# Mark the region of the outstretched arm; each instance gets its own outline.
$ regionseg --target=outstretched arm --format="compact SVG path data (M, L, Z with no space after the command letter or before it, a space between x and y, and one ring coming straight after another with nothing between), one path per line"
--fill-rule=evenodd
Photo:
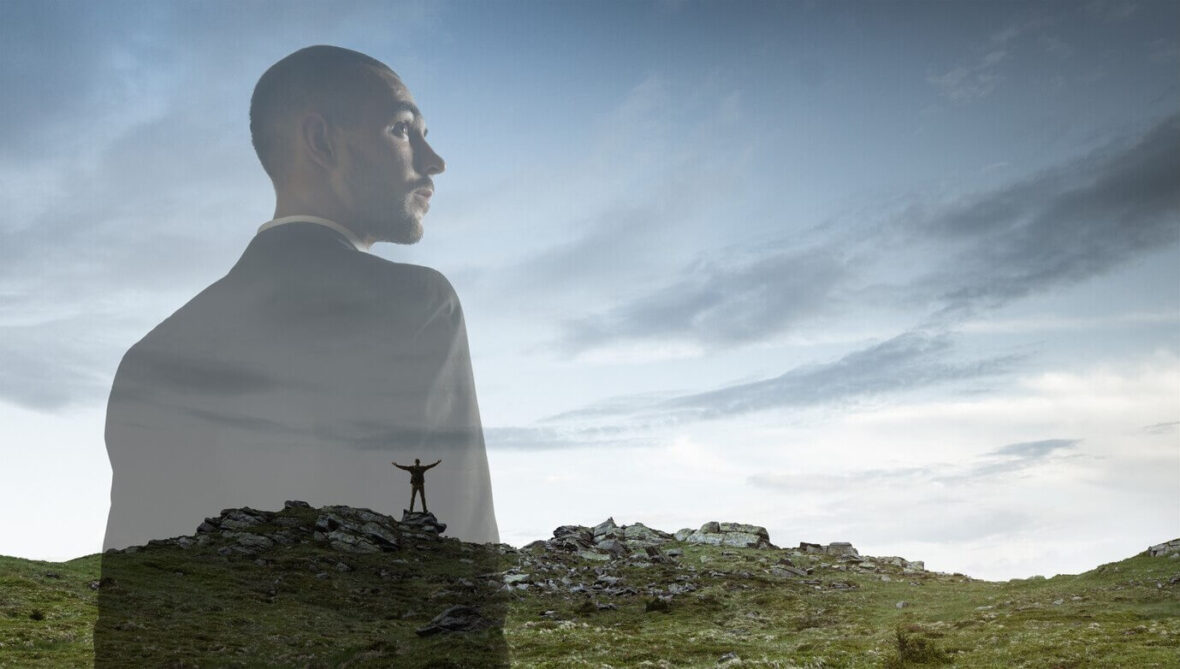
M441 463L441 459L440 459L433 463L424 467L424 469L429 469L436 466L440 463Z
M390 463L392 464L396 467L407 471L409 471L412 469L408 466L404 466L399 464L394 461L394 462Z

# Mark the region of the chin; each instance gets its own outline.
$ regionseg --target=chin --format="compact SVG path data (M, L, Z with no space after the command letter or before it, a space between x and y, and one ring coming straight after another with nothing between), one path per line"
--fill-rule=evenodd
M389 228L390 233L387 237L385 241L398 244L413 244L418 242L422 238L424 231L420 221L414 220L410 221L401 221Z

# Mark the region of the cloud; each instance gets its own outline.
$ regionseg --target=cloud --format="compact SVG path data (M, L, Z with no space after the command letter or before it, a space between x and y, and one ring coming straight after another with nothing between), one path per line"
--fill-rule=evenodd
M1007 371L1017 359L1013 357L999 357L962 363L945 360L952 346L949 336L907 332L879 344L852 352L831 363L796 367L774 378L681 397L664 403L668 409L699 418L712 418L774 408L811 406L821 404L849 402L887 393L904 391L950 381L961 381L1000 374Z
M1053 454L1076 449L1079 439L1049 439L1010 444L985 454L975 462L965 465L933 462L926 466L885 469L880 468L839 473L763 472L751 475L747 479L748 483L757 487L784 493L819 492L848 489L869 491L886 488L921 488L931 484L959 484L977 482L987 478L1023 471L1050 461Z
M824 309L833 290L847 274L840 257L826 248L775 252L746 263L717 260L699 260L685 268L674 282L657 291L617 306L607 312L566 321L560 347L569 355L595 347L604 341L656 339L662 342L681 340L713 347L757 341L771 332L777 332Z
M1062 284L1075 283L1106 272L1137 257L1175 244L1180 237L1180 164L1174 159L1180 152L1180 113L1161 120L1128 148L1107 147L1071 163L945 209L911 224L911 241L939 247L948 252L947 261L906 288L928 293L948 311L958 312L979 307L992 307Z
M0 326L0 370L0 398L16 405L40 411L52 411L83 401L98 401L109 389L109 378L93 360L104 358L93 350L97 348L83 337L61 338L60 333L63 329L82 332L89 323L84 319L56 319L42 324L19 326ZM52 354L48 356L46 346L53 341Z
M1043 458L1056 450L1066 450L1074 448L1079 441L1075 439L1050 439L1041 441L1023 442L1010 444L995 450L988 454L994 456L1012 456L1019 459L1032 460Z
M955 483L977 481L984 478L1002 475L1007 475L1032 468L1043 463L1058 451L1067 451L1075 449L1080 440L1076 439L1050 439L1044 440L1009 444L984 455L984 461L959 472L937 477L933 480L945 483Z
M861 489L878 486L907 486L929 480L932 470L929 466L891 469L873 469L834 474L808 473L793 472L789 473L762 473L751 475L745 481L752 486L785 493L810 492L827 492L835 490Z
M600 445L620 445L643 446L651 445L651 441L636 435L631 431L621 426L598 425L585 427L553 426L522 426L490 427L484 428L485 442L490 450L500 450L534 451L592 447Z
M743 249L718 249L690 260L672 274L675 278L657 287L627 286L612 305L564 322L553 348L568 357L642 341L709 351L755 343L816 322L819 318L862 308L894 308L922 326L952 327L980 309L993 309L1023 297L1093 278L1180 241L1180 173L1180 113L1162 119L1132 142L1114 141L1103 148L1002 187L934 205L917 196L885 225L862 221L802 246L789 237ZM546 263L554 266L571 262L581 246L564 250ZM605 237L593 237L591 258L609 253L610 245Z
M1003 49L996 49L983 55L976 64L965 66L957 66L940 74L931 74L926 77L927 82L933 86L945 97L956 103L967 102L984 98L992 94L1004 77L998 72L998 65L1007 58L1008 52Z
M1138 4L1130 0L1093 0L1085 5L1085 13L1093 19L1108 23L1114 23L1127 20L1135 14L1138 8Z
M832 362L797 366L774 378L732 385L711 391L680 395L664 399L651 395L613 398L608 402L550 417L549 422L630 418L631 424L648 426L697 420L708 420L773 409L808 407L829 404L851 404L883 396L948 383L958 383L1005 374L1021 359L1016 356L1000 356L967 361L953 361L951 336L943 334L928 334L914 331L904 333L883 342L851 352Z
M1142 427L1142 431L1151 434L1169 434L1176 431L1180 426L1180 421L1173 421L1169 422L1163 422Z

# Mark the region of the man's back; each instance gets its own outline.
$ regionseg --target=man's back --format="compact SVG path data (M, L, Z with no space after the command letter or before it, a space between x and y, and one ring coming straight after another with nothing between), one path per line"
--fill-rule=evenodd
M193 532L204 517L233 506L279 509L285 499L303 499L315 505L342 504L390 512L395 508L388 460L433 455L446 461L434 474L432 498L454 537L472 541L499 541L462 312L451 285L433 269L390 262L358 251L342 235L313 223L290 223L260 232L231 271L158 326L127 353L119 369L109 402L106 438L114 475L111 510L104 549Z

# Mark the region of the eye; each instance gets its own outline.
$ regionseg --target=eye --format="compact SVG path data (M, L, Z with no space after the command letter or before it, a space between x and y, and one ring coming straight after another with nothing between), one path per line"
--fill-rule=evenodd
M408 138L411 125L409 122L403 121L395 123L390 129L390 132L395 135L404 138Z

